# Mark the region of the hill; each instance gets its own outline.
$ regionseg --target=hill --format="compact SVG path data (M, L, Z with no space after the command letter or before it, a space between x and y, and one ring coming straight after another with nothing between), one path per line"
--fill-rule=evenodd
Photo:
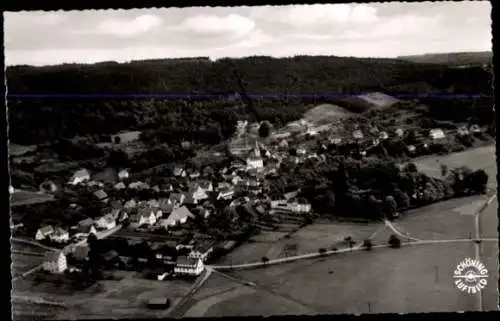
M486 64L491 64L493 55L491 51L487 51L485 52L463 52L451 53L429 54L419 55L401 56L397 59L418 63L443 64L453 66L474 66Z
M310 123L318 125L339 121L343 119L351 117L357 113L352 112L345 108L336 105L328 104L322 104L307 111L304 115L303 119Z
M491 74L480 68L453 69L439 64L416 63L394 59L382 59L324 56L299 56L287 58L259 57L234 59L207 60L202 57L194 59L163 59L124 63L70 64L43 67L21 66L8 67L6 71L8 91L10 141L28 145L78 136L92 136L94 140L104 140L107 135L126 130L150 130L148 138L170 143L176 142L181 138L216 143L223 139L231 136L236 119L244 119L268 120L279 126L300 118L307 109L322 103L336 104L334 93L346 95L380 91L392 95L391 91L385 89L402 84L424 82L442 92L453 93L469 92L491 94ZM245 93L262 96L245 99ZM473 110L467 109L464 115L474 114ZM465 101L464 106L471 106L470 101ZM237 92L243 98L234 98Z

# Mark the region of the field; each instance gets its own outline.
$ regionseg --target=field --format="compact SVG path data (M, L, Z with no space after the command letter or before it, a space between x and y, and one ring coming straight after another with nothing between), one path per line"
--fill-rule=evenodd
M22 254L11 254L11 269L12 277L15 277L19 275L28 271L43 262L43 256L28 255Z
M423 245L393 249L377 249L371 252L349 253L319 260L308 260L262 269L233 272L235 277L253 282L269 291L289 298L319 313L397 313L471 310L475 308L476 298L462 293L455 288L451 276L455 267L459 261L473 253L473 244L443 244L439 245ZM214 305L206 311L205 316L239 315L257 314L269 304L256 294L244 294L223 301Z
M215 272L199 291L190 298L189 307L183 317L215 317L226 316L273 315L286 314L291 315L310 314L312 310L291 300L264 290L253 288L232 280L217 272ZM239 307L236 309L231 306L234 300L238 300Z
M289 238L285 238L283 233L277 232L265 232L251 238L250 242L246 242L222 258L216 264L240 264L260 261L263 256L272 259L288 256L297 255L307 253L316 252L321 248L329 249L333 247L341 247L345 237L350 236L358 243L375 234L379 229L384 227L381 223L366 224L334 223L317 223L305 227L294 233Z
M333 122L340 121L345 118L351 117L356 114L343 107L338 106L329 104L324 104L315 107L307 111L304 115L304 119L311 123L316 124L323 124L327 122Z
M10 202L11 206L15 206L32 204L41 203L53 200L53 196L51 195L43 194L34 192L26 191L17 191L11 195L11 200Z
M35 145L26 145L12 144L13 143L9 144L9 154L13 156L20 156L29 152L36 150L37 146Z
M26 295L51 301L63 302L67 309L58 311L57 317L63 319L86 318L112 318L157 317L168 312L164 310L151 310L147 308L146 304L149 299L156 298L169 298L174 302L186 294L193 282L186 280L158 281L142 279L135 272L121 271L114 272L116 280L108 280L100 281L87 289L77 290L68 282L60 284L51 280L53 276L43 277L33 275L15 282L13 286L14 290L13 295L22 297ZM42 315L53 307L48 305L45 312L41 306L39 315Z

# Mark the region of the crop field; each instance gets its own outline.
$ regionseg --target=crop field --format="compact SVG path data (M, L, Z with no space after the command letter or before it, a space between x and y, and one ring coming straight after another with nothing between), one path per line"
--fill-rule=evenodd
M230 274L240 279L251 281L276 294L290 297L311 309L320 313L398 313L452 311L468 311L476 308L476 298L456 290L451 276L457 264L463 259L473 255L473 244L455 244L418 245L396 249L388 248L341 254L328 258L302 261L260 269L235 271ZM252 312L252 307L261 305L256 296L247 295L231 299L213 306L211 311L218 311L218 316L227 315L244 315Z

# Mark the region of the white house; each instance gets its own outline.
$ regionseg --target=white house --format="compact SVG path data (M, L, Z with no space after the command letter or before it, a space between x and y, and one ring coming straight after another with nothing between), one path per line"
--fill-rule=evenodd
M472 124L474 125L471 125L469 130L471 131L469 132L475 133L479 133L481 132L481 128L476 124Z
M401 137L405 136L404 135L404 130L400 128L397 128L395 131L396 136Z
M200 258L196 259L190 259L186 257L179 257L174 268L174 273L182 275L195 276L199 276L203 271L205 267L204 266L203 262Z
M90 180L90 173L85 169L80 169L74 173L69 182L69 184L74 185L76 185L82 183L82 182Z
M185 195L182 193L171 193L169 197L170 202L174 203L175 204L182 205L185 200Z
M38 229L36 233L35 239L39 241L45 239L51 235L55 232L54 228L50 225L46 226L45 226Z
M116 225L116 221L112 216L108 214L101 217L95 222L97 227L100 229L109 230L115 227Z
M97 233L96 228L95 228L93 219L89 218L86 219L82 220L81 220L76 227L77 232L76 235L79 236L85 236L85 237L91 234L95 234Z
M247 168L256 168L258 169L263 168L263 161L258 144L256 141L256 145L253 151L252 152L248 157L246 161L247 163Z
M126 185L122 182L120 182L114 185L114 189L121 190L121 189L125 189L126 187Z
M191 197L197 202L204 200L208 198L208 196L204 189L202 189L197 183L196 187L195 187L189 192L190 196Z
M352 134L353 138L358 139L363 139L364 137L363 132L360 130L354 130Z
M379 138L382 140L387 140L389 137L387 133L388 132L382 131L379 134Z
M43 263L43 269L48 272L57 274L62 273L67 269L67 262L65 254L61 251L49 251L45 256Z
M272 195L271 198L271 208L276 208L279 206L287 203L287 201L283 196L277 195Z
M231 200L234 195L234 189L232 188L227 188L229 189L224 189L220 191L219 192L217 196L217 200L223 199L224 200Z
M145 183L140 181L138 181L130 183L128 187L131 189L145 189L149 188L149 185Z
M437 140L437 139L441 139L445 138L445 135L442 129L441 129L435 128L437 129L431 129L429 133L429 135L432 139Z
M156 215L151 211L147 209L142 209L138 214L131 217L132 223L136 226L148 225L150 226L154 225L157 221Z
M186 176L186 172L183 168L179 167L175 167L173 171L173 175L179 177L184 177Z
M300 199L296 201L289 204L288 203L288 207L292 212L303 213L307 213L311 211L311 204L302 199Z
M69 241L69 232L61 228L56 228L54 232L48 237L52 240L51 241L58 243L65 243Z
M101 189L94 192L94 196L99 200L103 202L107 202L108 201L108 197L107 193L103 190Z
M191 251L188 255L188 259L200 259L204 262L207 260L209 255L213 252L213 247L208 244L204 246L194 247L193 247Z
M413 145L408 145L407 148L408 152L412 153L416 151L416 147Z
M129 178L129 171L126 169L122 169L118 174L118 178L121 180Z
M137 206L137 202L133 199L130 199L130 200L126 202L123 206L124 209L129 210L135 208Z
M209 192L213 191L213 185L211 181L207 180L204 180L199 182L199 187L206 192Z
M181 207L176 209L168 216L166 220L162 220L161 225L162 225L166 228L168 228L168 226L173 226L186 223L187 219L190 218L194 218L195 216L184 206Z

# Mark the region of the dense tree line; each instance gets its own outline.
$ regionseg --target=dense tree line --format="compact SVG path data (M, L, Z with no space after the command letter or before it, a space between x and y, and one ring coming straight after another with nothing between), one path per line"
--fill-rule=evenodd
M75 64L43 67L15 66L7 68L7 81L9 88L9 106L10 134L13 141L25 144L37 143L67 137L109 134L124 130L158 127L159 123L169 128L161 134L166 138L181 134L213 141L230 135L235 121L242 118L265 120L280 125L299 118L308 106L332 100L331 94L346 94L369 90L380 90L394 85L427 80L438 88L448 90L453 86L455 91L479 92L484 93L490 80L489 74L479 71L472 72L470 78L467 70L460 70L461 79L457 87L456 72L439 65L418 64L390 59L364 59L321 56L317 57L298 56L290 58L253 57L238 59L223 59L213 62L206 60L156 60L141 62L82 65ZM57 94L57 97L18 96L24 94ZM253 94L251 109L244 93ZM167 94L171 96L136 96L148 94ZM70 96L78 94L92 95L88 97ZM292 94L307 94L299 99ZM201 123L207 128L196 131ZM206 96L191 96L198 94Z

